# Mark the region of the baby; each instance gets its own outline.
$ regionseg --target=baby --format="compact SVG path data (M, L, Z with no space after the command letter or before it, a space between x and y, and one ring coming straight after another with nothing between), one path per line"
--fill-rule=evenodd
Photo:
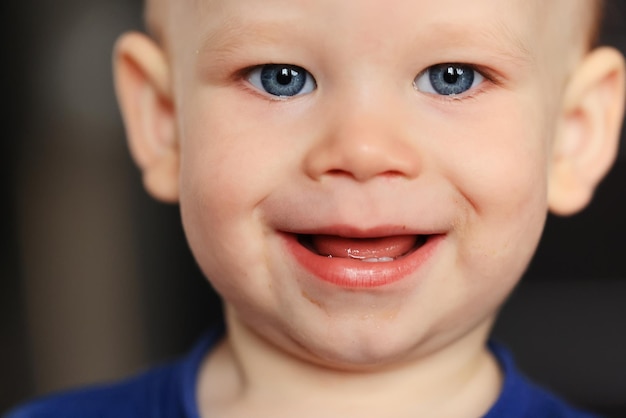
M538 244L548 211L566 215L583 209L615 159L623 111L626 72L621 54L610 48L593 48L601 4L594 0L262 0L150 0L147 15L153 38L136 32L122 36L114 53L117 90L133 155L142 172L146 189L159 200L179 203L186 236L199 266L225 302L225 329L211 331L186 358L122 383L49 398L19 409L9 417L490 417L588 417L523 379L506 350L487 340L498 311L521 277Z

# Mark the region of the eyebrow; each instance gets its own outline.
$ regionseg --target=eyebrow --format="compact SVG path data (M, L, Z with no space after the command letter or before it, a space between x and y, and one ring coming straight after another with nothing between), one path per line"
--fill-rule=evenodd
M256 45L273 45L280 41L286 31L293 33L299 28L295 25L284 22L264 21L258 21L248 24L237 18L232 18L219 22L219 27L208 31L201 39L199 51L209 51L213 54L212 59L217 59L228 56L235 53L241 47L246 46L252 43Z
M416 36L413 44L417 45L424 44L425 40L436 39L436 47L449 46L462 49L471 47L484 49L485 45L495 56L509 61L515 65L529 65L536 59L523 38L503 22L496 22L489 25L480 25L465 22L460 24L455 24L447 22L433 22L425 25ZM302 28L296 24L288 21L276 21L272 20L262 21L255 20L251 23L246 22L237 16L218 22L217 28L209 29L201 39L199 52L210 53L213 61L219 61L237 53L238 49L248 47L251 43L258 46L273 45L282 41L287 33L291 33L291 40Z
M534 61L535 57L528 45L528 41L518 34L503 22L498 22L489 25L463 24L458 25L447 23L434 23L428 26L428 31L434 34L436 34L438 45L450 45L458 48L469 47L481 47L486 46L498 56L509 60L513 63L521 65L528 65Z

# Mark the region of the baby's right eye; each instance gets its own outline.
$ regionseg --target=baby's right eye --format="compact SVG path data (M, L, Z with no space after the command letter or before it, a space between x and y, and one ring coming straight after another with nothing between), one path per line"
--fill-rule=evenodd
M304 69L298 66L287 64L267 64L254 68L248 75L247 80L255 87L269 94L280 98L284 98L311 93L316 87L316 82L310 73Z

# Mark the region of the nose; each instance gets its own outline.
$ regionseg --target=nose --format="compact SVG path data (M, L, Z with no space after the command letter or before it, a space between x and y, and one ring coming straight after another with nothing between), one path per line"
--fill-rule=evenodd
M327 111L329 121L320 131L319 138L310 149L305 159L306 172L309 177L318 180L326 177L347 176L359 182L364 182L380 176L414 178L418 176L421 166L416 144L411 135L412 131L403 111L389 101L375 100L363 100L357 103L353 100L349 103L345 102Z

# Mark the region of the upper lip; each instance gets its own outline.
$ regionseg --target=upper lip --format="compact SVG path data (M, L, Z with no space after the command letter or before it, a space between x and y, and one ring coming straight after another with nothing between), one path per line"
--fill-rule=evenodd
M383 225L365 229L350 225L329 225L317 227L305 228L295 230L282 230L282 232L298 235L325 235L359 239L372 238L379 238L404 235L431 235L444 233L445 231L432 228L414 228L404 225Z

